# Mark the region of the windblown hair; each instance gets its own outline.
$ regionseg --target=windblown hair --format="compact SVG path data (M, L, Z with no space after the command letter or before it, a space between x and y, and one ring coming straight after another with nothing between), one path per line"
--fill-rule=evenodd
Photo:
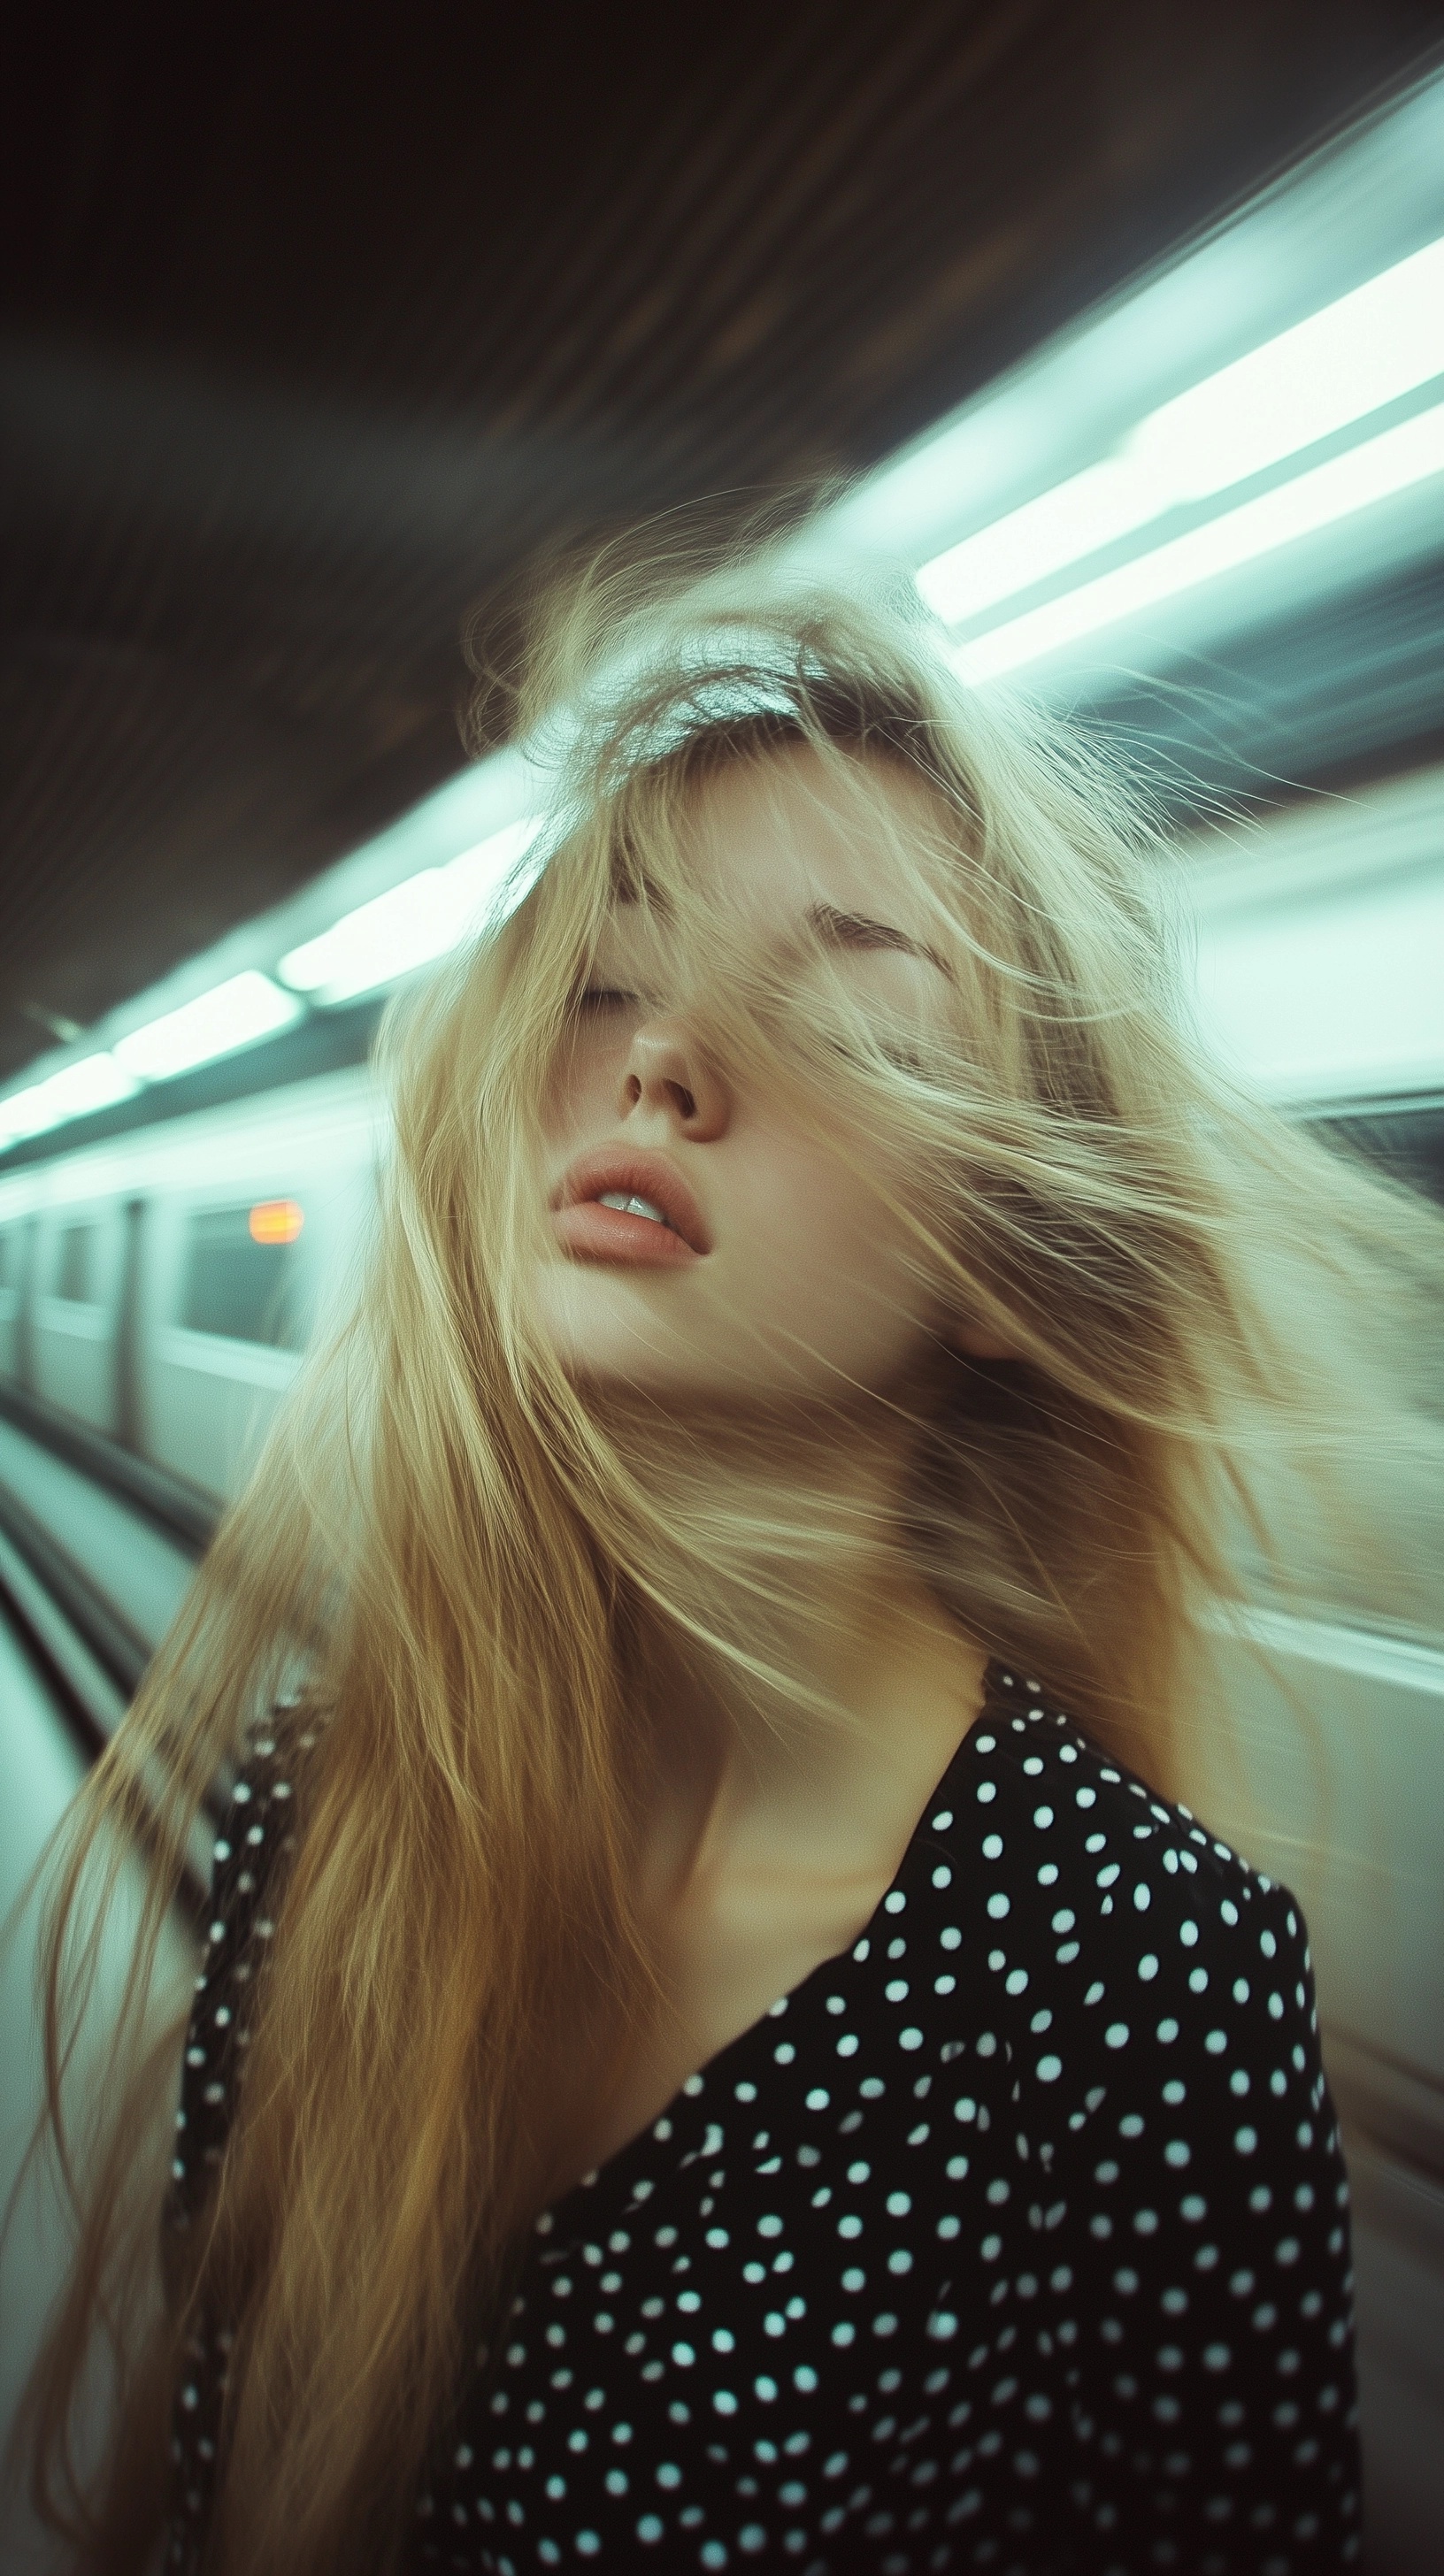
M389 1019L382 1052L395 1112L375 1240L351 1320L307 1361L249 1487L222 1525L179 1620L64 1826L43 1956L51 2137L70 2185L78 2244L25 2417L37 2488L91 2569L145 2567L165 2514L169 2412L188 2340L217 2317L234 2327L208 2566L229 2576L307 2576L396 2565L423 2465L548 2185L553 2091L564 2055L602 2092L658 1976L634 1896L651 1677L683 1651L808 1724L841 1722L779 1645L810 1571L889 1558L924 1576L970 1640L1039 1674L1094 1732L1164 1788L1178 1783L1192 1731L1215 1722L1198 1645L1211 1605L1240 1595L1246 1559L1302 1584L1360 1539L1439 1447L1408 1377L1442 1231L1421 1205L1290 1126L1219 1070L1191 1031L1156 836L1103 760L1079 740L969 698L915 608L741 563L698 584L630 583L604 565L540 617L515 721L554 773L543 865L504 922ZM904 1228L937 1325L905 1392L910 1467L894 1527L863 1526L826 1471L828 1446L868 1435L865 1394L736 1412L699 1444L662 1404L606 1398L570 1375L540 1329L527 1285L549 1248L541 1183L543 1102L610 906L645 914L700 1046L785 1101ZM297 1834L263 1974L241 2107L206 2209L157 2271L180 2032L155 2004L157 1946L204 1797L281 1694L275 1724L315 1736L296 1770ZM865 838L882 886L914 898L950 980L948 1008L925 1034L862 999L820 937L771 954L696 859L697 819L712 780L742 762L765 784L798 749ZM125 1857L144 1830L149 1890L100 2109L74 2143L61 2098ZM98 2338L115 2360L114 2438L99 2465L76 2465L69 2431ZM797 1461L748 1513L719 1463ZM1017 1356L966 1363L947 1335L964 1320Z

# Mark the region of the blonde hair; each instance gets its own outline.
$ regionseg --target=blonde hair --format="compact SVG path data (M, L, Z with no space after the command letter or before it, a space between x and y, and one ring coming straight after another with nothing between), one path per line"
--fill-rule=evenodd
M598 569L540 618L515 715L556 770L545 865L507 922L390 1018L383 1051L396 1111L374 1251L352 1322L309 1361L248 1491L226 1518L175 1628L69 1818L43 1960L52 2130L73 2180L77 2259L30 2392L37 2487L94 2568L140 2570L164 2513L167 2412L184 2348L207 2318L234 2325L209 2565L298 2576L392 2564L426 2454L545 2187L548 2086L580 2031L598 2089L654 1996L656 1972L634 1897L649 1683L670 1651L721 1659L743 1689L837 1721L774 1640L808 1570L879 1546L925 1577L971 1639L1041 1675L1100 1737L1165 1787L1207 1710L1196 1640L1209 1602L1238 1594L1246 1542L1286 1576L1378 1517L1376 1462L1429 1465L1438 1443L1407 1374L1442 1230L1426 1209L1290 1128L1211 1064L1191 1034L1154 836L1105 763L1076 739L968 698L923 621L899 598L798 583L744 561L690 588ZM642 908L702 1048L756 1072L890 1207L939 1316L906 1392L909 1476L894 1530L864 1532L817 1462L867 1419L855 1389L794 1420L742 1408L716 1438L785 1467L751 1514L660 1405L588 1396L538 1330L526 1283L543 1249L539 1107L604 918L619 899ZM154 1950L202 1797L286 1682L300 1675L297 1820L238 2116L203 2219L173 2244L166 2306L150 2297L179 2031L153 2028ZM801 748L865 835L887 888L908 890L952 981L947 1016L923 1036L861 1000L821 941L769 957L694 859L698 806L720 770ZM72 2167L60 2091L124 1850L144 1818L153 1857L104 2115ZM96 2330L110 2333L120 2374L112 2447L89 2483L70 2465L66 2432ZM1017 1357L967 1363L947 1341L950 1318L979 1324Z

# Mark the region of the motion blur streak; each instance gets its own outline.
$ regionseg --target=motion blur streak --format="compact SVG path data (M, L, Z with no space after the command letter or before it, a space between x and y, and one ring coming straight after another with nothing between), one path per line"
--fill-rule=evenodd
M1191 589L1444 472L1444 406L1439 406L1319 465L1064 595L981 635L958 652L957 665L964 678L975 683L1042 658L1051 651Z
M957 623L1165 516L1179 505L1216 495L1327 438L1444 372L1444 241L1438 241L1155 410L1124 437L1117 454L1077 475L922 566L918 579L923 598L946 622Z
M798 564L877 558L915 579L969 678L1018 682L1126 757L1170 830L1169 876L1205 1041L1287 1113L1444 1200L1444 403L1444 82L1434 77L1376 113L1185 252L1044 341L800 530ZM344 1299L366 1247L386 1117L364 1065L381 997L500 911L531 865L541 787L517 748L494 752L383 828L374 809L350 826L361 845L320 876L266 879L256 914L150 986L57 1036L0 1098L0 1667L13 1720L6 1796L55 1811L70 1785L38 1752L66 1712L96 1744L116 1722L225 1501L237 1493L308 1343ZM1353 2175L1373 2576L1434 2576L1444 2487L1444 1617L1407 1632L1388 1618L1358 1567L1321 1566L1314 1616L1258 1601L1238 1626L1238 1724L1249 1777L1201 1755L1199 1811L1305 1899ZM205 501L203 462L226 430L227 507L279 514L286 553L321 527L341 554L374 538L394 444L373 427L337 475L333 414L312 407L303 458L280 471L260 395L234 409L176 387L153 479ZM451 554L485 487L515 514L575 466L581 433L418 432L417 503L385 518L388 548ZM35 479L110 379L94 357L11 353L5 365ZM790 403L834 397L794 307L773 365ZM1444 1288L1419 1371L1444 1384ZM123 429L146 389L137 374L113 412ZM590 460L622 470L595 420ZM1249 1639L1270 1650L1270 1679L1242 1651Z

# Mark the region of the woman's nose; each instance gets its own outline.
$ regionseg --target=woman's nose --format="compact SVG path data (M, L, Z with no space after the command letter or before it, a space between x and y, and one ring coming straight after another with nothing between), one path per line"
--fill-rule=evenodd
M727 1088L719 1073L708 1063L683 1022L659 1019L646 1022L634 1032L622 1075L621 1106L624 1116L642 1107L658 1107L695 1142L717 1137L725 1126L730 1104Z

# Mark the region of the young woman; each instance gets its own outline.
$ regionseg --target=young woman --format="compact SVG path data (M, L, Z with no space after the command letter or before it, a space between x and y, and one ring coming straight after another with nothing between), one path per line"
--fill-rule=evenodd
M1350 1458L1413 1437L1399 1364L1438 1242L1430 1220L1258 1108L1201 1056L1177 1000L1151 848L1095 764L967 701L924 627L876 600L808 593L747 573L625 614L594 587L537 671L526 722L565 702L546 863L508 920L410 1012L394 1043L394 1145L371 1268L350 1327L319 1354L138 1701L83 1797L48 1960L56 2063L84 2002L89 1871L160 1798L151 1912L83 2180L75 2277L32 2391L34 2451L85 2567L307 2576L354 2570L688 2569L1130 2571L1277 2576L1354 2564L1359 2542L1347 2196L1298 1905L1174 1803L1193 1730L1225 1722L1209 1683L1206 1615L1272 1534L1347 1509ZM154 2031L149 1959L201 1796L226 1761L238 1763L189 2026ZM99 2324L119 2354L114 2443L88 2483L66 2472L66 2434Z

